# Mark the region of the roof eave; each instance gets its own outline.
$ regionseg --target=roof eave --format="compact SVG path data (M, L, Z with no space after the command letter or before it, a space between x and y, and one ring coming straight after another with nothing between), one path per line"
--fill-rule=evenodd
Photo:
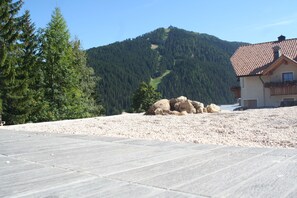
M238 78L243 77L252 77L257 76L261 76L264 74L248 74L244 75L237 75Z
M297 62L289 57L283 54L284 55L282 55L277 59L267 68L263 71L263 75L267 75L278 68L282 63L283 65L284 60L285 61L289 62L297 66Z

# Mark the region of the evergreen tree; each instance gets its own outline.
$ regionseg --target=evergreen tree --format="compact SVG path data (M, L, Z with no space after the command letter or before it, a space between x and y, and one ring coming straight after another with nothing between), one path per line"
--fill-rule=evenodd
M73 100L76 96L82 93L75 93L77 86L74 86L78 84L72 64L72 49L69 41L70 37L70 34L67 28L66 22L62 16L60 9L56 8L53 14L50 22L44 31L42 38L41 53L43 62L42 67L44 74L45 99L49 104L50 107L48 117L49 120L56 120L65 118L71 115Z
M16 108L21 108L21 111L25 113L20 117L23 117L23 120L36 122L37 121L42 121L42 117L41 113L45 110L43 99L42 78L42 72L40 66L38 63L38 39L35 30L35 25L31 22L30 15L29 11L25 11L25 13L22 18L22 22L20 38L20 43L22 51L20 57L20 65L18 68L19 71L17 75L18 76L18 80L22 82L21 85L23 88L20 94L22 97L19 101L19 106Z
M148 110L151 105L161 98L161 94L155 90L152 86L142 81L139 87L135 92L133 95L132 102L132 107L135 112L143 112Z
M20 97L18 92L20 87L17 87L15 81L16 73L16 69L19 65L18 61L19 49L17 42L19 36L19 32L20 20L17 15L22 5L22 0L14 2L11 0L1 0L0 3L0 88L0 114L3 113L3 119L9 124L15 123L14 119L20 112L16 108L16 102Z
M99 97L100 96L96 96L96 87L98 83L99 79L100 78L95 76L93 68L87 66L86 63L86 54L81 48L80 40L76 39L72 42L73 60L73 64L75 67L77 77L78 75L79 81L79 86L82 91L83 95L81 97L83 102L84 110L83 114L81 115L84 117L96 116L102 114L104 109L103 108L100 104Z
M81 51L79 42L70 42L70 35L65 21L61 13L60 9L56 8L52 16L51 20L41 37L42 42L41 49L42 67L44 79L44 86L45 100L49 108L48 111L48 120L69 119L79 118L92 116L100 111L100 107L95 105L95 102L92 98L92 91L90 90L95 85L91 76L93 71L86 67L86 62L84 53Z

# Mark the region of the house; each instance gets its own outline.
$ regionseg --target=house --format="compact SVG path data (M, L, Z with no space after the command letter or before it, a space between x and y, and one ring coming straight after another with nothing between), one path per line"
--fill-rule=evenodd
M247 108L268 107L276 107L297 104L297 39L286 39L283 35L279 36L277 41L242 46L238 48L231 58L231 63L240 82L240 87L231 89L233 91L241 98L240 105Z

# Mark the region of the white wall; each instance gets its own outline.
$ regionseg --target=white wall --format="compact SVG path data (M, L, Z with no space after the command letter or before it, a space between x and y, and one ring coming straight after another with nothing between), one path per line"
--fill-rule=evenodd
M282 80L282 73L289 72L293 72L294 78L296 81L297 77L297 67L291 64L283 64L279 66L273 73L270 77L270 80L274 82L281 82Z
M268 76L262 76L260 77L258 76L240 77L241 95L241 104L243 107L244 101L245 100L257 100L257 103L258 107L272 106L277 107L280 105L281 101L285 98L293 98L297 101L297 95L287 95L271 96L270 93L270 89L268 88L264 88L264 86L261 80L262 79L264 83L267 82L282 82L282 73L287 72L293 72L294 78L294 80L297 80L297 68L295 65L289 64L283 64L277 68L273 73L272 75Z
M264 106L264 105L263 84L260 79L259 76L252 76L248 77L240 77L241 93L241 104L243 107L244 101L245 100L257 100L257 104L259 108L259 106Z

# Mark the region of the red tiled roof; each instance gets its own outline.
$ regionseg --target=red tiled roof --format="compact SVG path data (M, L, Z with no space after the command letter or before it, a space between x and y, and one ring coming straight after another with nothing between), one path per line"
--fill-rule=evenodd
M274 62L274 54L273 47L278 46L280 47L281 54L283 54L289 58L293 60L297 61L297 38L295 39L289 39L282 41L278 41L262 43L243 46L239 47L236 51L231 58L231 62L237 76L259 75Z

